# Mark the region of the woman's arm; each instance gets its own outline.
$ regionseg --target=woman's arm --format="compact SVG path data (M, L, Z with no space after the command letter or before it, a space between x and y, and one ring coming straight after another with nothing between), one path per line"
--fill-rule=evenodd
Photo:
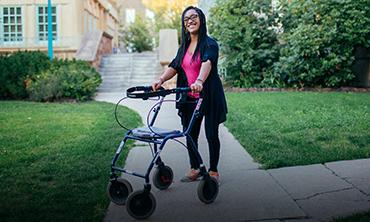
M210 73L212 66L211 62L212 61L208 60L207 61L202 63L201 66L200 72L198 77L197 80L198 81L202 82L202 85L208 77Z
M172 68L173 67L168 67L162 75L160 76L159 80L155 81L152 85L153 91L155 91L160 88L162 84L166 81L170 79L174 76L175 76L177 72L176 69Z
M210 73L212 66L212 64L210 60L206 60L208 61L202 62L199 75L197 79L190 87L192 91L196 93L202 91L203 87L203 84L208 77Z
M159 80L162 80L162 84L166 81L170 79L174 76L175 76L177 72L176 69L172 68L173 67L168 67L165 71L160 77Z

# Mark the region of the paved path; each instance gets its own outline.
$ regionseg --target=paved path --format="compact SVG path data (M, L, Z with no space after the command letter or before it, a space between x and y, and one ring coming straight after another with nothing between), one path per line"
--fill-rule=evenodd
M168 142L161 156L164 162L173 169L175 176L174 182L168 190L160 191L153 186L152 190L157 202L157 208L148 221L262 221L275 222L308 222L329 221L334 217L349 215L358 212L370 210L370 159L334 162L330 163L265 170L260 169L260 167L234 138L222 124L220 128L221 154L219 169L221 176L221 183L219 195L214 203L207 205L200 202L197 196L197 182L191 183L182 183L178 181L189 167L186 149L176 142ZM125 168L144 173L151 158L150 149L144 144L138 144L128 155ZM181 129L180 121L176 114L173 103L167 103L161 110L158 120L158 126L171 129ZM125 207L111 203L104 221L108 222L129 221L134 221L127 213ZM145 121L148 110L154 102L137 100L126 100L125 105L137 111ZM101 93L97 95L96 100L116 103L124 94ZM199 141L200 152L205 162L208 166L208 157L207 144L203 128ZM143 180L132 176L122 175L132 183L134 190L143 188ZM111 148L113 156L115 148Z

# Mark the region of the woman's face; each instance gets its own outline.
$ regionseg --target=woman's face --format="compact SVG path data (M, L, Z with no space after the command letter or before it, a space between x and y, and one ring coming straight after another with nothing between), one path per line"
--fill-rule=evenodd
M193 9L191 9L187 11L184 16L184 24L187 31L191 34L197 34L200 26L200 21L198 13Z

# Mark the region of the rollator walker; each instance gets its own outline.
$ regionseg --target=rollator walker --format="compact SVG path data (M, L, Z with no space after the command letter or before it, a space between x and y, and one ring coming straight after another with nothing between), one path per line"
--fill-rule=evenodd
M202 103L202 98L195 100L197 104L188 127L182 131L169 129L158 128L153 126L166 96L172 94L178 94L180 98L191 90L189 87L168 89L161 88L157 91L152 91L152 86L138 86L129 88L126 92L127 98L147 100L150 98L157 98L158 102L150 110L148 116L147 126L128 130L121 141L111 163L111 171L110 178L107 189L108 196L112 202L118 205L125 205L129 215L136 219L144 219L150 217L156 209L156 201L154 196L151 191L150 174L154 166L156 166L152 177L153 185L160 190L166 190L173 182L174 175L172 169L163 162L160 155L168 140L174 140L178 142L177 138L188 137L192 142L192 147L187 147L182 143L181 144L194 152L200 165L200 174L202 178L199 182L197 190L198 197L203 203L208 204L212 203L217 197L219 188L217 180L209 176L207 169L204 165L199 151L195 148L195 144L189 135L195 121L200 115L199 111ZM126 143L129 139L145 142L149 144L152 151L152 159L145 174L141 174L116 165L121 153L125 148ZM142 178L146 181L142 190L138 190L134 192L130 182L119 175L123 173ZM149 121L150 112L154 112L152 116ZM120 102L117 102L116 111L118 106Z

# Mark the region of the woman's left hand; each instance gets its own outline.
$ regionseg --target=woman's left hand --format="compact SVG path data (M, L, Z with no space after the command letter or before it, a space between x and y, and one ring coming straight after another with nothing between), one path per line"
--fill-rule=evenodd
M190 86L190 88L193 93L197 93L201 92L203 88L203 83L202 85L201 81L197 80Z

